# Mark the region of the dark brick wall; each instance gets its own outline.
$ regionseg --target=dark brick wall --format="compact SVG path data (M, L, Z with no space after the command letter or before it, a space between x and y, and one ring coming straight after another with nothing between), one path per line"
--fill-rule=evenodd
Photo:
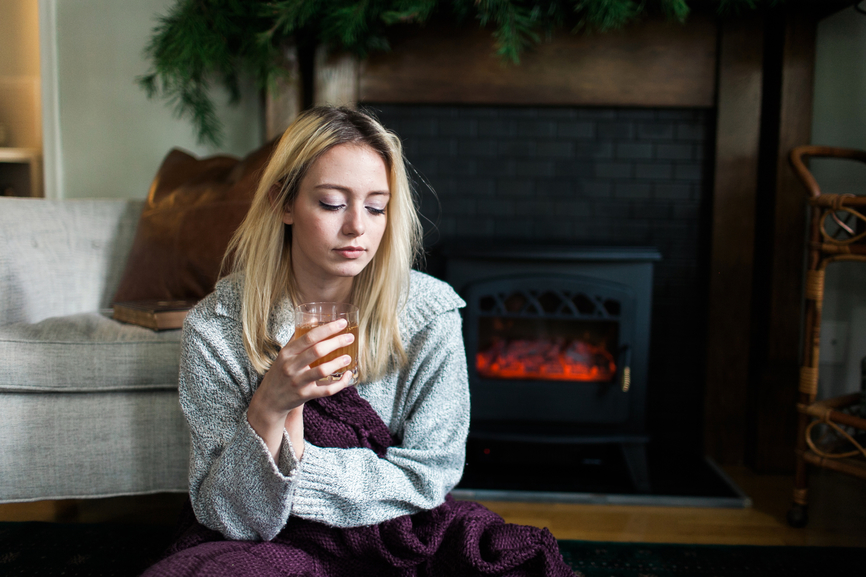
M466 237L515 241L654 246L664 255L655 272L649 400L649 427L657 438L700 445L705 331L709 182L711 111L688 109L640 109L443 106L367 104L380 120L403 139L406 156L417 172L419 184L426 180L437 195L418 185L429 246Z

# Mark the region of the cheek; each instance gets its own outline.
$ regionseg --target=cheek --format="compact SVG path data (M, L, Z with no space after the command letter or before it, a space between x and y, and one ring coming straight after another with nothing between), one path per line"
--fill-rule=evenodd
M322 218L317 215L306 214L302 219L300 215L296 216L295 229L300 233L310 240L315 240L322 241L329 240L333 235L339 224L330 221L330 219Z
M342 224L336 220L332 221L324 220L319 220L313 226L313 232L318 238L330 240L339 235Z
M374 231L376 246L377 250L381 243L384 238L387 223L383 218L381 224L377 222Z

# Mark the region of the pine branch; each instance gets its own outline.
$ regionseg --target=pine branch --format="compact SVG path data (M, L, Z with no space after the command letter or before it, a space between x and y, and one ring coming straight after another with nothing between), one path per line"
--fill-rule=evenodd
M262 17L273 21L273 26L269 33L272 38L274 32L279 31L282 36L289 36L295 31L303 28L313 21L315 17L321 10L321 6L327 3L320 0L283 0L271 2L263 2L259 13Z
M632 0L576 0L574 11L581 16L575 31L576 32L583 28L602 32L619 29L637 18L644 9L644 2L638 3Z
M408 24L412 23L423 24L430 18L437 6L437 0L398 0L394 5L392 9L383 11L380 18L385 24L389 26L397 24Z
M456 22L474 17L481 26L491 28L497 53L501 60L518 64L523 53L540 43L542 35L577 22L574 32L585 30L607 31L621 28L650 11L659 11L670 19L684 23L689 13L689 0L216 0L176 0L154 28L144 54L151 64L150 70L136 80L150 98L162 98L172 106L176 115L192 120L200 141L218 146L223 140L223 128L210 95L213 84L220 84L228 90L230 102L237 102L241 94L242 77L250 74L260 89L270 89L287 73L281 66L285 46L299 38L310 39L363 57L370 53L389 49L388 28L397 25L422 25L437 13L446 14ZM718 0L719 12L733 14L779 4L785 0Z
M540 37L537 29L540 23L540 11L537 5L531 7L522 5L508 0L480 0L476 2L478 20L482 27L494 24L495 28L493 35L496 41L496 52L499 56L516 64L520 63L520 54L540 42Z
M690 10L686 0L661 0L661 9L665 16L670 20L675 20L681 23L685 23Z

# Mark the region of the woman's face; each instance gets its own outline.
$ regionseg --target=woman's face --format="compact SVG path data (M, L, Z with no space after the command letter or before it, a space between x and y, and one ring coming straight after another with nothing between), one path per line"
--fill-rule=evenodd
M320 157L310 168L300 184L298 194L291 208L284 213L283 222L292 226L292 255L293 271L297 279L323 287L341 279L349 282L365 268L376 254L385 229L387 220L386 211L390 197L387 169L382 157L370 148L362 145L342 144L333 147Z

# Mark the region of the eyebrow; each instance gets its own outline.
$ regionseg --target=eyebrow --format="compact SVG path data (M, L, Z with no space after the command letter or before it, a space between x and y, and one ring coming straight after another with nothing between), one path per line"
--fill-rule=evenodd
M314 186L315 189L331 189L340 191L349 194L353 191L350 188L335 184L326 183L322 183ZM376 195L389 196L391 195L389 191L385 190L386 191L372 191L367 194L369 195Z

